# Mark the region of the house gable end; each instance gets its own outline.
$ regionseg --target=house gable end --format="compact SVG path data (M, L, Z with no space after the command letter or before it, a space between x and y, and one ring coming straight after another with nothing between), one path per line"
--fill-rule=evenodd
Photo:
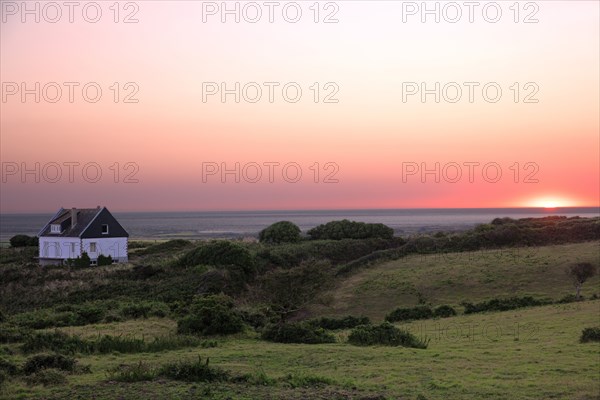
M103 238L124 237L128 237L129 235L125 229L121 225L108 210L107 208L103 208L80 234L80 238ZM108 226L108 233L103 233L103 225Z

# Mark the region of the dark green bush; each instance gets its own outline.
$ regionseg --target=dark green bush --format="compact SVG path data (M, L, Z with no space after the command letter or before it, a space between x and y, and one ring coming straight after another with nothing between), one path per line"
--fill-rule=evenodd
M259 233L259 242L274 243L296 242L300 241L300 235L301 231L299 227L295 224L291 222L287 221L282 221L275 223L264 229Z
M14 343L21 342L31 334L31 328L21 327L12 325L6 324L0 324L0 343Z
M234 266L241 267L247 275L253 274L255 269L255 262L249 250L241 244L226 240L214 240L197 247L184 254L179 261L179 266L190 267L198 265L210 265L220 267L227 267Z
M281 244L277 246L265 246L257 252L257 259L269 269L277 267L288 268L295 267L305 262L316 259L329 261L333 264L345 263L359 258L380 250L387 249L391 247L397 246L400 241L397 237L392 240L377 238L373 239L353 239L331 240L316 240L304 241L293 244Z
M190 382L205 382L224 381L229 378L229 373L217 367L213 367L209 365L209 361L208 357L204 363L199 355L197 362L184 361L163 365L159 370L159 375L165 377L175 380Z
M348 338L349 343L360 346L382 345L393 346L399 346L426 349L428 345L428 341L424 341L419 339L410 333L399 329L390 323L386 322L376 326L370 325L363 325L356 328L351 332Z
M37 246L39 245L39 241L38 237L35 236L31 237L27 235L16 235L12 237L9 239L11 247L17 248L18 247Z
M242 331L244 326L240 315L234 308L233 299L225 295L209 295L195 298L189 309L189 314L178 321L178 333L194 334L199 335L221 335L237 333Z
M445 318L457 315L457 314L454 308L450 306L446 305L441 305L434 309L433 314L434 317L443 318Z
M285 324L278 324L267 327L262 334L262 339L273 342L284 343L301 343L308 344L331 343L335 343L335 337L322 328L314 326L308 323L287 323Z
M136 302L127 303L123 304L120 309L120 313L123 317L136 319L141 318L157 317L162 318L166 317L169 313L169 308L166 304L162 302L152 301L140 301Z
M79 268L89 268L91 265L91 260L87 252L82 252L81 256L79 256L72 261L74 267Z
M175 251L179 251L187 248L193 245L189 240L180 239L168 240L170 241L144 246L142 242L142 244L138 244L135 246L143 247L143 250L140 250L135 253L137 255L147 255L161 253L171 253ZM129 248L135 248L130 243Z
M331 330L349 329L354 328L360 325L367 325L371 323L368 317L361 317L347 316L342 318L330 318L324 317L317 319L309 321L310 324L324 329Z
M0 358L0 372L4 372L8 375L12 376L17 374L18 373L18 369L17 365L10 361L2 358Z
M132 337L113 336L105 335L95 340L83 339L77 336L68 335L59 331L54 332L39 332L31 336L22 344L21 349L24 353L30 353L42 351L52 351L58 353L73 354L77 353L90 354L106 354L115 352L126 353L158 352L200 345L202 344L198 338L190 336L183 336L177 335L162 337L158 337L151 341Z
M41 370L49 368L53 368L71 372L75 370L76 365L76 361L74 358L59 354L39 354L28 358L22 368L23 374L29 375Z
M433 313L432 309L428 306L418 306L411 308L398 308L386 315L385 320L389 322L405 321L412 320L428 319L433 317Z
M101 266L112 265L113 261L112 257L111 255L105 256L101 254L101 255L98 256L97 261L97 266Z
M580 339L580 342L583 343L594 341L595 342L600 342L600 327L593 327L589 328L585 328L582 332Z
M67 380L65 372L54 368L49 368L47 369L42 369L24 377L25 382L29 385L37 385L50 386L66 384Z
M77 336L71 336L58 330L53 332L37 332L28 337L21 346L21 350L25 353L33 353L43 351L51 351L59 353L73 354L77 352L87 353L90 352L90 347L88 343Z
M376 238L391 239L394 233L393 229L381 223L365 223L346 220L334 221L320 225L308 231L308 235L313 239L330 239L334 240L347 239L357 239Z
M502 299L497 298L474 304L466 302L461 303L465 309L465 314L477 313L489 311L504 311L527 307L537 306L549 304L549 301L536 299L530 296L526 296L522 297L514 297Z

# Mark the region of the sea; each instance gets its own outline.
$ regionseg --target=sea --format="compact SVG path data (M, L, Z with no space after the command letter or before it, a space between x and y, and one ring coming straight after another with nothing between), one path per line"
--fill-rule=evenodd
M509 217L514 219L551 216L582 217L600 217L600 207L552 208L521 208L399 209L329 210L261 211L209 211L187 212L113 212L113 214L130 235L130 239L145 239L152 240L182 238L188 239L235 238L255 238L261 230L275 222L285 220L297 224L304 232L318 225L335 220L345 219L370 223L382 223L392 227L398 236L407 236L441 231L452 232L466 230L482 223L488 223L498 217ZM36 235L54 214L0 214L0 242L6 242L16 234Z

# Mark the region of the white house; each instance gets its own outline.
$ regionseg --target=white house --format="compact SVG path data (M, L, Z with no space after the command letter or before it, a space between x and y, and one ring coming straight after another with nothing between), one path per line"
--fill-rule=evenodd
M111 256L114 262L128 262L128 234L106 207L98 207L94 209L81 209L73 208L69 210L61 208L43 228L39 233L39 259L40 265L51 265L62 264L64 260L77 258L85 251L90 258L92 265L96 265L98 256Z

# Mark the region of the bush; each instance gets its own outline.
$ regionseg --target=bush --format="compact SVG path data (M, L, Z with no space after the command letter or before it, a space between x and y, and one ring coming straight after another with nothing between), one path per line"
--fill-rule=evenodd
M74 372L76 365L76 361L74 358L58 354L38 354L27 359L22 369L24 374L29 375L44 369L51 368L59 369L65 371Z
M39 240L36 236L31 237L27 235L16 235L12 237L9 239L11 247L18 248L16 247L38 246L39 244Z
M241 267L248 276L254 273L254 260L249 250L241 244L226 240L215 240L191 250L182 256L179 262L179 266L190 267L198 265L210 265L220 267L227 267L234 266Z
M65 384L67 383L67 379L64 372L53 368L40 370L24 378L25 382L29 385L38 385L49 386Z
M282 343L297 343L310 344L331 343L335 343L335 337L321 328L312 325L308 323L288 323L286 324L279 324L268 327L262 332L262 339L273 342Z
M178 321L178 333L184 333L202 335L221 335L237 333L243 330L243 324L240 314L234 310L233 299L225 295L211 295L203 297L197 297L190 307L189 314Z
M91 265L91 260L87 252L82 252L81 256L79 256L72 261L73 262L73 266L77 268L89 268Z
M21 346L21 350L25 353L33 353L43 351L52 351L58 353L62 353L73 354L77 352L89 352L89 345L83 340L76 336L70 336L65 333L58 331L53 332L38 332L27 338Z
M347 239L358 239L375 238L392 239L394 233L393 229L381 223L367 223L345 220L339 221L334 221L320 225L308 231L308 235L310 235L311 239L330 239L334 240Z
M445 318L457 315L455 309L450 306L446 305L442 305L438 307L433 311L433 316L436 317L441 318Z
M287 221L282 221L275 223L264 229L259 233L259 242L273 243L296 242L300 241L300 235L301 231L299 227L295 224L291 222Z
M162 302L152 301L141 301L137 302L127 303L121 306L120 313L123 317L136 319L141 318L156 317L163 318L168 315L170 310L166 304Z
M97 261L97 266L101 266L112 265L113 261L112 257L111 255L105 256L101 254L101 255L98 256Z
M465 309L465 314L477 313L489 311L504 311L527 307L544 305L551 303L548 301L535 299L529 295L524 297L514 297L503 299L499 299L497 298L475 304L464 302L462 304Z
M371 323L368 317L361 317L347 316L342 318L330 318L322 317L322 318L309 321L310 324L324 329L332 330L349 329L354 328L360 325L367 325Z
M10 376L13 376L17 374L18 370L18 369L17 365L10 361L2 358L0 358L0 372L3 372Z
M411 308L398 308L390 313L385 317L385 321L392 322L413 320L428 319L433 317L433 313L432 309L428 306L418 306Z
M59 331L50 333L46 332L37 333L26 340L20 348L25 353L29 353L41 351L51 351L59 353L76 354L74 353L95 354L106 354L115 352L128 353L157 352L193 346L202 345L198 338L189 336L175 336L157 337L152 341L131 337L113 336L105 335L95 340L82 339L77 336L71 336Z
M581 343L592 342L590 341L600 342L600 327L593 327L591 328L585 328L582 332L580 340Z
M109 381L126 382L130 382L151 381L156 377L157 373L156 369L151 367L142 361L139 361L139 363L131 365L123 364L117 366L107 371L107 377Z
M385 322L378 326L368 325L363 325L356 328L350 333L348 340L350 344L361 346L381 345L411 347L413 348L426 349L428 345L428 341L421 340L407 331L400 330L388 322Z
M159 371L159 375L172 379L189 382L203 382L224 381L229 378L229 374L225 371L217 367L210 367L208 357L205 362L202 362L200 355L196 362L184 361L163 365Z

